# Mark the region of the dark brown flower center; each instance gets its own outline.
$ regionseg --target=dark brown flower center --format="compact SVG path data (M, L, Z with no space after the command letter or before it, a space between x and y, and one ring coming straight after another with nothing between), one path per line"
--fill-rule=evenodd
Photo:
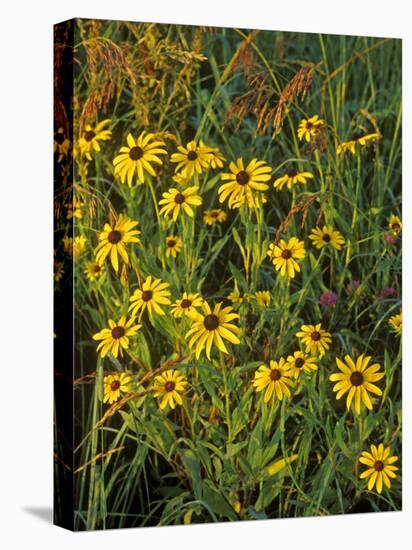
M309 129L313 128L313 126L314 126L312 122L308 121L306 123L306 128Z
M401 229L400 228L400 227L399 223L396 222L392 224L392 229L397 230Z
M91 142L92 140L95 136L96 135L94 131L93 130L89 130L84 133L84 138L87 142Z
M64 143L65 137L63 133L60 132L55 135L55 141L60 145Z
M188 153L187 157L189 161L195 161L198 157L197 153L195 151L191 150Z
M271 369L270 377L272 381L276 381L280 379L281 378L281 374L280 370L276 369Z
M173 248L176 244L176 240L172 239L170 239L167 241L167 245L169 248Z
M350 381L353 386L359 386L363 384L364 378L363 374L359 371L353 371L350 377Z
M291 258L292 254L290 250L288 249L284 249L282 252L281 257L286 260Z
M381 472L384 468L384 463L382 461L378 460L379 461L376 461L374 465L374 469L378 472Z
M208 314L204 319L204 325L207 330L211 331L217 329L219 325L219 319L217 315L213 314Z
M119 339L125 335L125 331L124 327L120 326L117 326L112 329L112 337L115 339Z
M190 307L192 303L191 300L187 299L183 299L181 302L181 308L186 309L184 308L188 308Z
M119 389L121 384L120 383L118 380L114 380L113 382L112 380L110 387L111 391L115 391Z
M112 244L116 244L121 241L122 235L123 234L119 231L117 230L113 230L109 232L108 237L107 237L109 242Z
M250 179L249 174L244 170L242 170L238 172L236 176L236 180L239 185L246 185L249 181Z
M290 169L287 173L288 177L291 178L295 177L298 173L299 172L295 169Z
M330 242L331 238L332 237L328 234L324 234L323 237L323 241L327 243Z
M319 341L321 337L321 336L320 332L316 331L315 331L311 333L311 339L314 341Z
M165 390L168 392L170 392L174 390L175 388L175 382L170 380L165 383Z
M141 297L143 301L147 302L151 300L153 295L153 292L150 290L144 290L142 291L142 295Z
M136 147L132 147L129 151L129 156L131 160L136 161L142 158L142 157L144 153L141 147L135 146Z
M93 270L95 273L99 273L101 270L101 266L99 264L95 264L93 268Z
M215 211L211 213L211 217L213 218L217 218L219 216L219 212L217 211ZM394 225L393 227L395 227Z
M174 198L174 202L177 204L181 204L185 202L185 196L183 194L179 193L177 193Z
M303 367L305 361L303 360L305 359L298 357L295 361L295 367L299 369Z

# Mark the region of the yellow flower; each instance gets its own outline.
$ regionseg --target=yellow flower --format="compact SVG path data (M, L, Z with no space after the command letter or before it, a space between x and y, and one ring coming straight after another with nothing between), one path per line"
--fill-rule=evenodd
M70 148L70 141L65 135L63 128L60 127L55 134L54 141L54 152L58 155L57 162L61 162L64 157L68 155Z
M114 374L108 375L104 377L104 403L108 403L110 405L115 402L121 397L121 393L130 393L130 387L131 379L130 375L123 373L118 374Z
M258 393L265 390L264 401L266 404L271 398L274 394L280 402L284 396L291 398L291 393L289 388L293 383L291 379L292 373L283 357L278 362L273 360L270 361L270 368L264 365L260 366L255 374L253 385Z
M202 305L203 301L199 293L192 294L184 292L182 298L176 301L171 307L171 312L174 317L182 317L183 314L191 318L197 307L198 308Z
M211 210L206 210L204 213L203 220L206 224L211 226L217 223L222 223L226 220L227 216L227 215L223 210L219 209L213 209Z
M382 443L377 447L371 444L370 451L371 452L363 451L358 461L369 467L359 475L361 479L369 478L367 487L370 492L375 486L379 494L381 493L384 485L389 489L391 488L391 483L390 478L395 478L397 477L395 473L399 468L392 465L398 460L397 456L391 455L391 451L390 447L386 447L386 449Z
M87 123L82 135L79 140L79 147L81 154L85 156L88 160L92 160L91 153L92 151L99 152L100 150L100 146L99 141L105 141L110 139L112 134L110 130L104 129L112 121L109 119L105 119L99 123L94 127Z
M193 325L186 335L186 339L190 337L189 346L191 349L196 343L195 352L197 360L202 352L206 348L206 356L210 360L210 353L213 342L218 349L224 353L228 353L223 338L234 344L240 344L240 340L237 336L240 332L240 328L230 322L235 319L239 319L239 315L233 312L232 307L226 307L222 309L222 303L217 303L212 311L207 302L203 302L202 306L203 314L196 312L192 315Z
M290 191L294 185L299 183L306 184L308 179L312 179L314 177L312 173L305 171L302 172L295 169L291 169L284 175L276 179L273 185L278 192L286 185Z
M282 277L295 278L295 272L300 272L300 267L296 260L302 260L306 254L303 241L299 241L297 237L291 237L287 242L284 240L280 240L278 244L271 243L269 247L268 255L276 269Z
M84 204L85 203L77 199L75 199L72 203L68 204L66 208L67 209L66 218L69 219L75 218L80 219L82 218L82 211Z
M162 194L163 198L159 202L160 206L165 205L161 208L160 213L164 213L165 217L168 217L171 213L173 221L176 221L181 209L190 217L194 217L194 213L191 206L198 206L203 203L201 197L197 193L200 187L196 186L192 186L180 191L175 188L171 188Z
M97 347L97 351L100 351L100 355L102 358L106 356L109 351L115 358L123 356L123 349L127 349L129 345L129 337L134 337L142 325L133 323L135 323L134 317L130 318L126 323L126 316L122 316L117 323L110 318L108 322L109 328L104 328L104 329L92 336L94 340L101 341Z
M104 271L104 266L99 265L96 261L90 261L86 263L86 268L84 269L84 273L89 281L93 282L97 280L103 275Z
M309 239L313 241L314 246L318 249L320 249L326 246L331 246L337 250L341 250L342 246L345 242L340 232L335 230L329 225L325 225L323 228L317 227L313 229L311 235L309 235Z
M130 300L131 304L129 308L133 315L135 315L140 311L143 313L147 307L150 318L152 315L153 311L159 315L166 315L160 305L168 305L171 303L169 297L170 297L169 284L161 282L161 279L155 279L150 276L149 275L143 283L141 288L135 290Z
M257 302L260 306L265 308L269 307L271 299L271 296L269 291L259 291L255 293L255 297L257 301Z
M338 156L348 151L352 153L353 154L355 154L355 150L357 142L355 138L346 142L342 142L337 145L336 152Z
M182 146L178 146L178 153L171 154L171 162L176 163L175 173L182 169L184 176L190 178L195 172L199 174L210 165L211 153L210 148L205 146L202 141L198 146L197 141L191 141L187 144L186 148Z
M265 161L259 161L255 158L245 167L243 159L239 158L236 163L232 162L229 164L230 173L222 173L221 180L227 182L220 186L218 193L220 195L219 200L222 204L229 197L228 204L230 208L235 208L240 206L246 199L249 207L258 207L261 192L266 191L269 187L265 182L270 180L272 169Z
M246 292L239 291L237 287L236 286L234 290L228 294L228 299L233 302L231 303L236 303L240 304L246 302L250 302L251 298L252 300L252 295Z
M177 253L181 252L182 247L182 243L181 239L177 236L168 236L166 239L166 255L167 257L171 256L176 259Z
M318 369L317 363L317 359L308 355L301 351L295 351L294 354L287 357L287 363L295 379L297 379L303 371L310 373Z
M380 372L380 365L376 363L369 366L372 357L362 354L357 359L355 363L349 355L346 355L343 361L336 357L336 362L337 366L341 372L330 375L330 380L337 383L333 386L333 391L337 392L336 399L340 399L344 394L348 392L346 403L347 409L350 410L352 400L354 400L354 407L357 414L360 414L361 402L370 410L374 409L368 392L381 396L383 392L373 383L380 380L384 377L384 373Z
M400 233L400 232L402 228L401 218L393 214L391 214L389 221L389 228L395 235Z
M320 129L324 124L324 122L321 118L320 120L318 115L314 115L314 116L308 119L303 119L300 123L297 133L299 140L307 139L306 140L308 143L312 138L316 136Z
M136 243L140 242L139 235L141 231L134 229L138 222L132 220L121 213L116 223L112 226L106 222L103 230L99 235L99 243L95 249L96 261L99 265L103 265L107 256L110 254L110 258L112 265L117 273L119 265L118 260L118 255L120 255L126 265L129 263L129 259L126 247L128 243Z
M159 406L162 411L168 404L173 410L177 404L182 406L183 402L180 394L184 392L188 382L185 376L181 375L177 369L174 370L170 369L155 377L153 388L154 392L154 397L159 398Z
M63 239L63 248L66 253L77 258L83 253L86 247L87 242L85 236L76 236L73 241L72 237L65 236Z
M390 316L389 323L393 328L393 332L398 334L401 335L402 333L402 312L399 313L391 317Z
M64 274L64 266L63 262L61 262L54 260L54 280L55 282L59 282L62 278Z
M331 334L323 329L321 327L321 323L315 325L302 325L301 329L296 335L306 347L306 352L313 355L318 353L321 358L329 348L329 344L331 343Z
M173 175L172 179L179 185L185 186L189 184L190 180L191 180L193 175L191 176L187 176L187 174L183 171Z
M226 160L225 158L218 148L214 148L206 146L203 142L204 141L200 140L200 146L205 148L209 150L209 161L211 168L215 169L218 168L222 168Z
M355 155L357 145L364 147L370 140L374 141L379 140L382 136L378 133L373 133L360 136L356 135L346 142L342 142L337 145L337 149L336 151L338 156L348 151Z
M152 166L152 163L162 165L162 160L157 156L167 154L166 150L162 148L166 145L162 140L156 140L155 134L143 132L136 139L129 133L126 138L127 146L121 147L119 153L113 160L114 170L114 174L120 176L121 183L125 183L126 177L129 187L132 187L133 178L136 176L138 184L143 184L145 180L145 172L155 177L156 173Z

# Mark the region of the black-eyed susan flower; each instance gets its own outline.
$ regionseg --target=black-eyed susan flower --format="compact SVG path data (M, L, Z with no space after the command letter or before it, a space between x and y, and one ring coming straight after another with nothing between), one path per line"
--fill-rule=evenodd
M126 138L127 146L121 147L119 153L113 160L114 170L114 174L119 175L121 183L125 183L126 179L130 188L132 186L133 178L136 177L138 184L144 184L146 172L155 178L156 173L152 166L153 163L160 165L163 163L159 155L164 155L168 152L164 149L165 143L159 139L157 139L153 133L146 133L144 130L139 137L135 138L129 133Z
M319 131L324 124L324 120L320 119L318 115L315 115L310 118L301 120L298 129L297 134L300 141L304 139L308 142L310 142L312 138L316 136Z
M60 127L55 134L54 139L54 151L57 155L57 162L61 162L64 157L67 156L70 149L70 140L66 136L63 128Z
M269 291L257 291L254 296L257 302L260 306L264 308L268 308L270 304L271 300L271 296Z
M206 144L205 145L201 139L200 142L200 146L204 148L209 150L209 159L210 167L214 169L218 168L222 168L226 160L224 156L220 151L219 148L208 147Z
M104 397L103 399L104 403L108 403L110 405L115 402L118 401L122 393L129 393L131 385L131 376L125 373L114 373L104 377Z
M135 290L130 299L131 304L128 310L135 316L140 311L143 313L147 307L150 318L152 316L153 312L159 315L165 315L165 313L161 307L163 305L170 305L171 302L169 298L170 297L169 284L163 282L160 278L156 279L151 276L148 276L139 289Z
M378 447L372 444L370 448L370 452L366 451L362 451L359 462L369 467L360 474L361 479L369 478L367 487L370 492L376 485L376 489L380 495L385 485L389 490L391 487L391 478L393 479L397 477L395 472L400 469L392 464L398 461L398 456L392 455L390 447L386 447L381 443Z
M367 145L371 141L375 141L379 140L382 136L378 133L372 133L368 134L361 135L355 134L347 141L338 143L336 151L338 156L344 153L349 152L355 155L357 146L363 147Z
M180 373L177 369L170 369L165 371L161 374L155 377L153 388L153 394L155 398L158 398L159 402L159 407L162 411L168 404L173 410L177 404L182 406L183 402L181 395L184 392L188 382L185 376Z
M345 355L344 362L336 357L336 362L337 366L341 372L332 374L329 377L331 381L336 383L333 387L333 391L337 393L336 398L338 400L346 393L348 393L346 403L347 408L349 411L353 400L355 412L360 415L361 403L365 405L367 409L372 410L373 406L368 392L381 396L383 391L373 383L380 380L384 377L384 373L380 372L380 365L376 363L369 366L372 357L362 354L354 361L349 355Z
M110 124L111 120L109 119L105 119L99 123L94 127L89 124L86 125L83 131L82 135L79 140L79 147L81 154L85 156L89 160L93 159L91 155L92 151L98 152L101 151L99 141L105 141L111 139L112 132L105 128Z
M182 243L181 239L177 236L170 236L166 237L166 256L176 258L177 254L182 250Z
M100 355L103 359L110 351L115 358L123 356L123 350L128 348L129 344L129 338L135 336L142 325L138 324L134 324L136 318L132 317L126 322L126 316L122 316L117 323L110 318L108 322L109 327L103 329L99 332L93 335L93 339L100 342L97 347L97 352L100 352Z
M192 315L193 322L192 326L186 335L186 339L190 338L189 345L192 349L195 345L195 355L198 360L202 351L206 349L206 356L210 360L210 354L213 343L223 354L228 352L223 340L227 340L233 344L241 344L237 335L240 333L239 327L230 322L239 318L239 314L233 313L232 307L228 307L222 308L222 303L215 304L213 311L205 300L202 305L203 314L196 312Z
M140 243L139 235L140 231L135 228L139 222L132 220L121 213L114 226L106 223L103 230L99 235L99 243L95 249L96 261L99 265L103 265L107 256L110 254L110 260L115 271L118 271L119 264L118 255L122 258L125 264L129 264L129 259L127 251L127 243Z
M242 158L238 158L236 162L231 162L229 166L230 173L223 173L221 176L222 181L228 182L220 186L218 192L219 196L219 200L222 204L228 197L228 204L230 208L235 208L242 204L246 199L250 208L259 205L259 194L268 189L269 187L265 182L269 181L271 176L272 168L265 163L267 162L253 159L246 167Z
M202 305L203 301L199 293L195 293L195 294L184 292L181 298L176 301L171 307L171 312L174 317L181 317L184 315L191 317L196 310Z
M184 175L189 178L195 173L200 174L209 166L211 158L211 153L210 148L204 145L203 142L199 143L193 140L188 143L186 147L178 146L178 152L172 154L170 159L172 163L177 163L175 170L175 172L183 171Z
M192 186L182 190L171 188L162 194L163 199L159 200L159 205L162 206L160 213L165 215L167 218L171 213L173 221L176 221L179 214L182 209L187 216L194 217L194 212L192 206L199 206L202 202L202 198L197 194L199 190L199 186Z
M203 218L204 223L210 226L211 226L217 223L222 223L226 220L227 216L226 212L225 212L221 209L214 209L210 210L206 210L204 213Z
M83 252L84 252L86 248L87 242L86 238L82 235L74 237L74 239L71 237L65 236L62 241L64 250L67 254L76 258L80 257Z
M309 179L313 179L313 173L306 171L299 171L295 169L290 169L286 174L276 179L273 184L274 188L278 191L282 190L285 184L289 190L292 190L292 187L297 184L301 184L305 185Z
M399 234L402 228L402 223L400 217L396 215L392 214L391 215L389 221L389 228L392 232L392 233L396 235Z
M264 398L264 402L268 402L273 394L280 402L284 396L291 398L290 386L294 383L291 381L292 373L283 357L279 361L271 360L270 363L270 368L265 365L261 365L255 373L253 385L257 392L265 391Z
M337 250L341 250L344 243L344 239L339 231L335 230L329 225L326 225L322 228L318 227L314 228L308 238L313 241L314 246L318 249L328 246L335 248Z
M228 298L232 303L240 304L246 302L250 302L253 296L250 293L246 292L240 291L236 285L233 291L229 293Z
M297 379L303 371L310 373L318 369L317 363L317 359L301 351L295 351L294 354L287 357L287 364L291 371L294 378Z
M399 335L403 334L402 333L402 312L400 312L400 313L390 317L389 322L390 326L392 327L393 332Z
M315 325L302 325L301 329L295 334L306 347L306 352L312 355L314 355L318 353L321 358L329 348L329 345L332 341L330 333L321 328L321 323Z
M103 265L101 265L95 261L88 261L85 268L83 273L87 276L86 277L90 282L94 282L98 280L103 274L105 269Z
M299 241L297 237L291 237L288 241L280 240L278 244L271 243L267 254L270 258L277 271L279 271L282 277L287 277L290 279L295 277L296 272L300 272L300 267L298 262L304 258L306 253L303 241Z

